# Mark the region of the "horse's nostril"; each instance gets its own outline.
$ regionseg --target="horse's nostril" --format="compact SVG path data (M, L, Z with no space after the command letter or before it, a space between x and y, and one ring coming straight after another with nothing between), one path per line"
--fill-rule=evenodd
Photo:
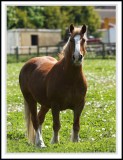
M80 61L82 59L82 55L80 53L79 58Z
M75 56L74 55L72 56L73 60L75 60Z

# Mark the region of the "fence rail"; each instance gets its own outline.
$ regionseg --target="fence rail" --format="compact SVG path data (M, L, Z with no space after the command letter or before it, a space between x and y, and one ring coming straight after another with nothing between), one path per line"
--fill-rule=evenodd
M52 54L56 55L57 54L62 50L63 46L64 45L59 45L55 46L20 46L12 47L11 50L13 52L9 54L15 54L17 61L19 61L19 57L22 55L29 55L36 54L34 55L38 56L42 54L43 54L47 55ZM87 51L88 56L90 55L91 57L91 54L95 54L95 56L102 56L102 58L105 58L106 55L115 55L116 53L116 44L114 43L93 43L88 44L86 49Z

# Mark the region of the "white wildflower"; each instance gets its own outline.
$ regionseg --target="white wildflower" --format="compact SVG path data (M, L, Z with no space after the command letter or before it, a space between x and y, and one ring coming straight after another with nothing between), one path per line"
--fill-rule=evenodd
M96 132L102 132L100 130L96 130Z
M102 119L103 122L106 122L106 119Z
M92 138L90 139L93 141L96 139Z
M98 115L98 119L99 118L102 116Z
M10 125L8 126L12 125L11 122L8 122L7 125Z
M102 134L100 134L100 137L102 137Z
M114 135L113 133L112 137L116 137L115 133Z
M102 128L102 130L105 130L105 128Z
M50 127L46 125L45 128L49 128Z

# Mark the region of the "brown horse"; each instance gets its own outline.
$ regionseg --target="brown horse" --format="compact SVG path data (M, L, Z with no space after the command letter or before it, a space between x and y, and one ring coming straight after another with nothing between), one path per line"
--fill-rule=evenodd
M33 58L26 62L26 63L21 70L19 77L19 81L21 90L25 101L25 115L27 124L28 136L29 140L35 144L40 147L45 147L42 136L42 123L44 122L45 116L49 109L51 108L53 119L53 132L54 130L53 137L50 143L58 143L59 139L58 132L60 128L60 124L59 115L60 111L67 109L72 109L74 114L73 126L72 139L73 142L78 142L79 138L78 134L80 129L79 119L85 103L85 99L87 88L87 82L82 70L82 64L83 58L85 54L86 40L85 35L86 29L86 25L84 25L80 28L75 28L73 24L71 24L69 29L71 34L68 40L61 53L65 56L61 60L57 61L56 59L49 56L39 57ZM37 115L37 103L41 104L41 109Z

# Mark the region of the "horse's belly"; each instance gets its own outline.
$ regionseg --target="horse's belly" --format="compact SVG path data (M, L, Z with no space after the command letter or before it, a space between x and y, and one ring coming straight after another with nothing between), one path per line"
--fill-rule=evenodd
M74 107L79 106L81 105L86 93L86 90L82 90L80 87L77 91L77 89L70 89L66 91L64 91L62 90L56 93L55 96L54 95L51 99L52 103L52 106L58 106L60 110L70 109L74 109Z

